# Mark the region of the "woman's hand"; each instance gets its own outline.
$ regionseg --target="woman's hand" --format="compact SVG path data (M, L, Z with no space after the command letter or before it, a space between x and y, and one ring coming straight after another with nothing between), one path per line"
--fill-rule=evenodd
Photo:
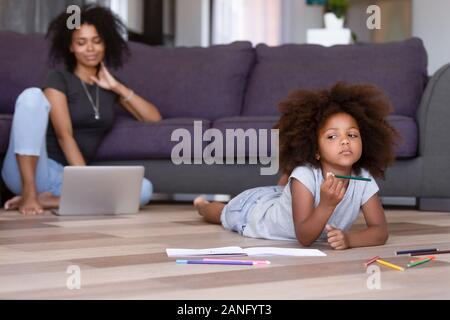
M90 77L98 86L106 90L114 91L120 98L121 105L139 121L153 122L160 121L162 117L158 109L153 104L142 98L114 78L109 72L103 62L102 63L97 77L94 76Z
M338 204L343 198L345 194L345 190L343 181L334 177L335 176L331 174L327 174L326 180L322 183L320 190L320 204L324 206L324 207L335 208Z
M348 238L345 232L339 229L334 228L330 225L326 225L327 236L328 238L328 242L333 249L337 250L341 250L348 249L349 247L349 243Z
M95 82L98 86L106 90L115 91L116 91L120 84L110 73L102 61L101 64L99 72L97 77L95 76L91 76L90 79Z

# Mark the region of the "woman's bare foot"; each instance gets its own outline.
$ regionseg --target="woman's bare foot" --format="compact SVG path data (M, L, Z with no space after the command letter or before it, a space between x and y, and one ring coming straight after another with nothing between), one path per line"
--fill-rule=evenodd
M49 192L45 192L38 195L37 199L34 197L28 197L28 200L25 201L22 196L16 196L6 202L3 208L8 211L18 210L23 214L39 214L43 212L43 209L51 209L59 207L59 197L55 197Z
M6 201L4 205L4 209L8 211L9 210L14 210L18 209L22 198L22 196L16 196L10 199L11 200Z
M26 195L24 194L19 204L19 208L18 209L21 214L26 215L32 215L41 214L45 211L44 210L38 199L38 197L34 194L29 195L29 194Z
M194 205L198 212L201 216L204 216L203 208L205 204L209 204L210 202L205 199L201 196L200 196L196 198L195 198L193 202Z
M55 209L59 207L59 202L60 198L56 196L55 196L50 192L42 192L44 193L40 193L38 197L40 203L44 208L45 209Z

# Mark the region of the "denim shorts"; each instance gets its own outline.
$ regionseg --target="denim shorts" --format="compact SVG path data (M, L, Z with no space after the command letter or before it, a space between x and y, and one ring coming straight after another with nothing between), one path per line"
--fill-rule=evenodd
M259 187L247 190L241 193L229 201L229 202L223 209L221 215L221 223L225 229L237 232L242 235L252 210L258 202L269 196L279 192L284 187L280 186L268 186L264 187Z

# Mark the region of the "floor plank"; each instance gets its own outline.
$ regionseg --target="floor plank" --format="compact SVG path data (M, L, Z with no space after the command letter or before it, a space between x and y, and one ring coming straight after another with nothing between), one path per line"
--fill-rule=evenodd
M0 298L5 299L247 299L334 299L450 299L450 255L437 255L436 261L400 272L377 265L381 289L369 289L367 284L371 276L363 265L364 261L376 255L399 265L404 265L409 261L409 257L395 255L395 251L412 248L436 247L442 249L450 249L450 213L387 209L390 237L387 243L383 246L334 251L325 243L317 243L312 246L327 253L327 257L270 257L271 265L254 267L240 266L176 265L173 258L167 258L165 248L202 248L238 245L242 247L261 246L298 247L296 242L245 238L225 230L221 226L206 224L196 213L191 205L165 205L158 204L149 206L137 215L123 216L56 217L48 213L34 217L26 217L14 212L0 212ZM79 266L81 273L81 289L69 290L67 283L72 274L67 272L70 266ZM353 228L358 229L364 228L364 220L360 218Z

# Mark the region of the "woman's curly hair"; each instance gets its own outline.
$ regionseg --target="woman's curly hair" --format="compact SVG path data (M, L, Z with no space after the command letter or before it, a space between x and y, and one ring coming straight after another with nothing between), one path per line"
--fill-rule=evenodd
M371 85L350 85L343 82L339 82L329 89L317 91L298 90L291 93L286 100L278 104L282 115L275 128L279 129L280 141L280 166L283 173L290 174L295 167L308 164L320 168L320 161L315 158L318 151L318 133L329 117L337 113L347 113L355 119L359 127L362 141L362 157L352 166L356 173L360 174L362 168L366 169L375 177L384 178L385 169L395 160L394 145L399 137L398 132L385 120L392 109L387 97L376 87Z
M80 25L87 24L95 26L97 31L104 42L105 46L105 61L107 65L117 69L122 66L126 58L129 58L130 52L127 43L121 35L126 31L126 27L117 15L114 14L110 9L99 6L91 5L81 7ZM50 39L50 62L53 64L63 61L69 71L73 72L76 65L76 60L74 55L70 50L74 30L67 28L67 22L72 14L63 12L52 21L49 26L46 37Z

